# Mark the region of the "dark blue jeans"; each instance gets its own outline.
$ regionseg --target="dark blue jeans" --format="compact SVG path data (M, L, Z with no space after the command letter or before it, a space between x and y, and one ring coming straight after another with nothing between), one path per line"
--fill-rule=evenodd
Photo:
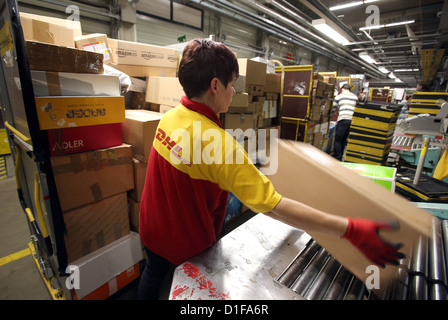
M340 161L342 160L342 158L345 147L349 134L351 120L341 120L337 122L335 129L334 151L334 153L333 157Z
M145 247L145 250L147 255L146 260L146 264L142 272L138 288L138 300L158 300L159 298L161 286L164 280L168 273L173 271L176 266L171 263L167 260L160 256L154 253Z

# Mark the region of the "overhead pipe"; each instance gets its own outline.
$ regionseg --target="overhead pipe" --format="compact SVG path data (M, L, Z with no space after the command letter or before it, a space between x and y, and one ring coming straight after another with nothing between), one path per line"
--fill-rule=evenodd
M343 55L351 61L345 61L345 63L352 64L354 59L359 64L353 64L355 69L358 69L360 65L364 66L372 72L376 74L381 78L385 76L378 70L370 66L360 59L343 50L338 46L331 44L327 41L318 36L307 29L281 15L265 6L262 5L253 0L241 0L245 3L251 7L273 17L281 20L296 29L310 35L327 46L331 46L336 49ZM336 53L325 48L328 54L324 54L333 59ZM308 41L309 45L314 45L310 39L304 39ZM223 3L222 0L217 1ZM225 3L228 4L227 0ZM241 10L241 8L238 9Z
M207 9L217 13L222 14L246 24L248 24L280 38L298 45L303 46L317 53L328 57L338 62L351 66L356 69L358 69L360 65L364 65L371 71L381 78L385 76L374 68L366 65L364 62L352 56L348 57L352 60L348 60L323 47L317 47L315 43L303 37L298 38L297 35L290 30L270 20L257 16L255 23L252 18L253 14L247 13L243 19L242 9L228 2L225 2L226 9L216 7L223 5L221 1L215 2L217 1L208 0L207 2L200 0L193 0L191 1ZM277 28L273 31L272 27ZM226 11L229 10L233 10L233 12ZM280 33L279 29L284 31ZM357 64L353 62L359 62Z

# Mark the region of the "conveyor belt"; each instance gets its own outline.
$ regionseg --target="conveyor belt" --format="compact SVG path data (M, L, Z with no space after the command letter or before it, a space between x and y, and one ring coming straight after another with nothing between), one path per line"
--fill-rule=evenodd
M370 295L364 283L357 279L312 239L300 253L284 271L277 281L307 299L312 300L352 300L375 299L379 298ZM412 256L402 260L397 272L396 280L387 291L384 298L388 300L447 300L447 263L446 259L448 247L448 220L441 221L437 218L433 218L432 238L421 237L417 245L412 251Z
M401 260L395 279L383 293L382 297L376 296L357 278L306 233L260 214L259 214L224 237L213 246L200 255L181 265L175 271L169 299L239 299L250 300L267 299L352 300L382 299L387 300L447 300L447 286L448 222L434 217L432 241L423 236L413 250L411 256Z

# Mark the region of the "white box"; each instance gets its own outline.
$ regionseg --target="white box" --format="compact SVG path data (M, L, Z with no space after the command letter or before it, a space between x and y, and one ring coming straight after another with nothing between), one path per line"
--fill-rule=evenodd
M74 279L72 286L79 286L74 288L78 299L81 299L118 275L143 259L142 248L139 234L133 232L110 244L103 247L79 259L72 262L67 268L68 273L73 273L67 280ZM67 282L63 284L67 286ZM71 287L67 289L73 289Z
M47 96L120 96L120 81L118 76L101 74L72 73L58 72L51 72L31 70L31 74L34 93L36 97Z

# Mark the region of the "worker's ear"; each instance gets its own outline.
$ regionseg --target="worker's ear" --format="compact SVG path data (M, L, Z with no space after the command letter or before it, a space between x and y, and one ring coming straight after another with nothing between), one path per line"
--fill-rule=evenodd
M216 77L212 79L210 85L210 89L213 94L217 94L216 93L218 86L218 77L217 79Z

